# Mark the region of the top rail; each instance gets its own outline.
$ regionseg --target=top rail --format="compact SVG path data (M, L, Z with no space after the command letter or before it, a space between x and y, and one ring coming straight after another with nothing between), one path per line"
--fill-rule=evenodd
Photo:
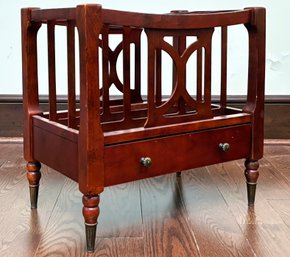
M147 14L132 12L117 11L113 10L103 9L103 22L109 24L113 24L119 26L127 26L142 27L154 29L181 29L204 28L224 26L239 24L243 24L250 23L252 14L251 9L240 10L236 11L207 12L185 12L165 14Z
M250 22L252 17L252 8L247 8L249 9L236 10L191 12L175 12L164 14L153 14L123 11L106 9L102 9L102 23L117 26L129 26L133 27L159 29L157 28L168 29L178 29L203 28L225 26L239 24L245 24ZM49 20L53 20L63 22L67 20L76 20L76 11L78 7L74 8L44 9L37 9L32 11L31 16L31 20L35 22L46 22ZM92 5L99 9L101 5Z
M45 22L49 20L65 21L68 20L75 20L76 18L76 8L59 8L57 9L38 9L32 10L31 15L31 20L35 22Z

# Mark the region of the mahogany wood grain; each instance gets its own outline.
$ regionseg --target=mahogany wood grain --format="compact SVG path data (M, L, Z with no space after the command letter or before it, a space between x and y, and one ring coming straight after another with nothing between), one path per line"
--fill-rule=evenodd
M180 170L187 169L193 166L198 167L208 164L212 164L241 158L248 155L250 150L249 146L250 136L249 138L251 127L248 125L243 125L233 131L231 128L202 132L191 133L157 139L153 139L149 140L109 146L105 148L105 161L107 164L105 167L105 185L107 186L127 182L133 180L165 174L169 172L174 172ZM150 157L152 161L152 166L147 168L141 165L140 160L143 157ZM224 152L219 149L219 144L227 142L232 146L228 152ZM200 150L193 155L187 155L194 147ZM178 149L179 153L178 155L171 149ZM121 171L120 173L120 167L127 167ZM204 155L208 155L205 161L203 158ZM202 147L206 144L206 148ZM130 166L126 165L130 162Z
M37 32L40 27L40 23L31 23L31 15L32 9L22 9L21 13L22 35L22 59L23 63L22 67L23 83L23 97L25 100L23 101L24 119L23 133L24 141L24 156L27 161L34 161L33 154L33 147L32 136L33 132L31 115L36 114L40 114L38 90L37 53Z
M253 113L254 118L253 127L253 138L251 159L256 160L260 159L263 155L263 144L264 132L263 128L264 112L264 96L265 88L264 90L265 74L265 44L266 30L265 26L266 13L265 15L266 10L263 8L255 8L255 18L252 19L250 26L246 24L246 27L249 33L249 54L248 77L248 90L247 103L244 109L247 112Z
M76 8L76 22L79 35L80 55L80 128L78 144L78 162L79 178L78 178L80 190L83 194L92 195L102 192L104 188L104 165L103 161L104 137L101 129L100 118L100 108L99 75L99 63L98 44L99 34L101 30L101 6L91 5L83 5Z
M100 194L105 187L183 170L242 158L246 159L245 163L249 206L254 204L256 184L259 173L259 160L263 155L264 86L265 74L265 8L248 8L241 10L198 12L176 11L166 14L151 14L109 10L95 4L86 4L71 8L43 10L26 8L22 10L23 86L24 95L24 156L28 163L28 178L31 186L38 184L40 161L77 182L83 199L83 215L85 222L88 252L94 251L96 227L99 213ZM241 109L233 108L227 105L227 58L228 36L227 27L239 24L245 27L249 37L247 87L247 101ZM56 73L55 30L57 26L65 26L67 33L67 45L68 105L67 110L59 110L57 104ZM48 47L49 112L45 113L40 109L38 92L37 33L42 24L47 24ZM220 256L235 255L251 256L252 251L247 240L240 245L234 245L228 237L240 240L243 236L235 229L228 235L226 231L213 228L206 218L196 217L213 231L212 238L223 244L230 245L219 252L216 244L210 249L203 248L207 255L212 251ZM212 72L215 68L212 64L212 36L215 28L221 28L221 81L220 104L212 104ZM141 69L143 69L141 58L141 33L147 38L147 96L144 102L141 96ZM166 100L163 94L164 86L164 51L172 60L172 91ZM188 68L187 61L196 53L196 68L195 72L197 77L196 96L189 95L191 86L187 80ZM76 85L75 54L78 45L80 85ZM111 100L110 90L113 85L121 92L120 99ZM121 40L115 48L110 45L113 35L119 35ZM118 73L118 61L122 54L122 79ZM199 187L204 185L207 173L202 173ZM78 111L76 101L76 86L80 91ZM32 193L32 201L36 206L37 194ZM187 38L196 38L193 43L188 44ZM197 207L208 206L208 203L202 203ZM185 249L183 254L188 255L189 250ZM79 38L79 44L75 43L75 38ZM176 239L169 237L170 243ZM165 40L168 36L173 42ZM74 37L77 30L78 37ZM64 233L68 229L64 226Z
M48 67L49 81L48 79L49 87L49 119L53 121L57 121L57 106L56 85L56 68L55 57L56 59L55 52L55 25L53 21L48 21L47 24L47 34L48 54Z
M226 27L222 27L221 30L221 74L221 85L220 100L220 104L222 109L225 109L227 104L227 69L228 71L227 58L228 54L227 50L228 34L228 28Z
M78 173L78 162L77 153L78 155L77 143L68 139L63 137L57 136L55 134L42 129L35 126L34 129L34 140L35 158L43 163L52 167L77 182L79 178ZM51 152L50 156L51 157L47 158L47 151ZM65 146L67 150L64 152L62 149L63 146Z
M76 88L75 67L76 66L75 59L75 26L73 22L72 21L68 21L67 32L67 55L68 75L67 73L68 81L68 127L72 128L76 128L77 127L76 120Z
M104 23L113 24L121 26L145 27L149 28L160 29L174 29L182 27L184 29L188 29L192 28L193 24L197 28L205 28L218 26L231 25L246 23L250 22L251 16L251 10L243 10L231 12L224 11L218 12L204 12L196 13L192 12L191 14L196 14L198 15L189 16L178 13L173 13L165 15L153 14L143 14L131 12L127 12L104 9L104 13L105 15L104 19Z

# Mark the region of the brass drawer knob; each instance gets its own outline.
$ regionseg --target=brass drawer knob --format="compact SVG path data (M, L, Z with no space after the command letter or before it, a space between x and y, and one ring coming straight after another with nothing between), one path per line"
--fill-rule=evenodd
M220 142L219 147L223 152L225 152L229 151L230 147L230 144L228 143L221 143Z
M152 163L152 161L150 157L141 157L140 161L141 165L142 165L147 168L151 167Z

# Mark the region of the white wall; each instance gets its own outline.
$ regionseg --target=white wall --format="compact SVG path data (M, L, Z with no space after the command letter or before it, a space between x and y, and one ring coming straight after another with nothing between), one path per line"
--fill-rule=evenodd
M149 0L143 1L121 0L123 1L104 0L92 1L82 0L78 1L74 0L44 0L38 1L34 0L21 0L5 1L1 0L0 5L0 87L0 94L22 94L21 57L20 9L24 7L38 7L42 8L71 7L83 3L97 3L102 4L104 8L145 12L162 13L175 9L200 10L209 10L236 9L253 6L262 6L267 8L267 43L266 94L271 95L290 95L290 21L289 17L290 11L290 5L288 0L234 0L221 0L217 1L207 0L199 1L177 0ZM240 94L244 92L239 89L239 74L230 70L229 73L229 78L234 85L230 89L230 94ZM240 59L238 55L233 59L235 63L230 65L243 69L246 67L246 59ZM238 44L240 32L237 29L233 34Z

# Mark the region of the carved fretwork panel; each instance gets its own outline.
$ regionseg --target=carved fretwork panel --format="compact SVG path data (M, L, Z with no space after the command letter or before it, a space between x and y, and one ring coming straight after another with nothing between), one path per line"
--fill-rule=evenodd
M100 88L102 104L102 121L108 121L118 119L130 122L131 118L131 104L142 102L140 84L140 68L141 70L140 61L140 37L142 30L137 28L125 27L120 28L104 26L102 30L101 37L99 40L99 44L101 48L102 75L101 90ZM122 95L120 100L110 100L110 87L114 85ZM111 35L121 35L121 40L114 48L110 43ZM119 67L122 73L122 81L119 77L117 70L117 63L122 52L123 54L123 61ZM123 109L118 111L117 115L111 111L111 105L121 105ZM134 60L134 81L131 81L131 60ZM134 55L131 59L131 44L134 48Z
M213 118L211 107L211 46L212 36L214 29L210 29L190 30L159 30L147 29L145 30L148 40L148 117L145 126L149 127L196 120L202 119ZM169 55L173 62L173 79L172 92L168 99L162 99L162 87L165 86L162 80L162 54L163 51ZM186 74L190 72L196 72L196 93L193 97L188 90L190 86L186 79ZM194 53L196 56L196 70L189 69L187 63L189 59ZM188 45L186 41L189 37L197 39ZM172 38L172 44L168 43L165 39Z

